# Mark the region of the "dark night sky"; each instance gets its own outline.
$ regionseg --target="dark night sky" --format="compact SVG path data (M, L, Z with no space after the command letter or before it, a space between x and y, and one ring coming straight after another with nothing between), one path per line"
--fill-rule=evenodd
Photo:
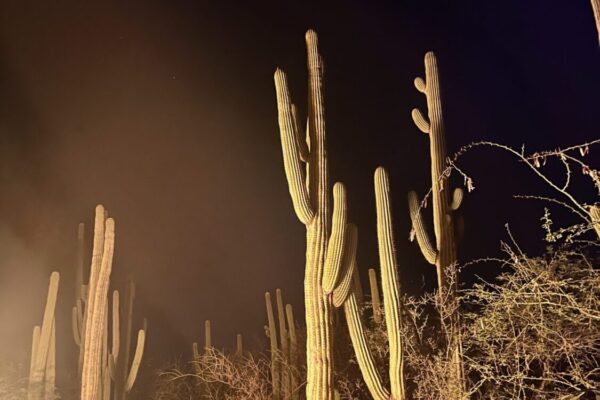
M438 53L450 151L474 140L488 139L519 147L524 142L532 151L597 139L600 84L600 54L589 1L416 1L266 2L143 1L139 2L17 1L1 0L0 5L0 315L0 359L21 360L28 358L31 327L40 320L49 271L59 269L63 276L60 320L63 334L61 355L73 352L67 315L73 300L72 260L77 222L91 222L94 205L101 201L116 220L117 238L113 283L120 288L129 275L138 283L137 317L149 316L148 362L154 366L189 350L192 340L201 340L203 319L213 319L216 345L229 346L239 330L249 339L262 340L263 292L281 286L288 301L301 308L304 247L304 229L294 215L283 171L272 76L277 65L288 71L297 104L306 104L306 81L304 33L311 26L320 34L321 50L327 66L326 99L331 178L347 183L351 217L360 227L359 262L363 271L377 263L372 175L376 166L385 165L391 174L399 263L404 286L412 294L433 286L434 273L407 238L409 230L406 194L412 188L423 194L429 185L428 139L411 124L410 109L424 106L424 99L412 86L413 77L423 74L423 54L430 49ZM463 203L467 231L461 253L463 260L498 253L499 240L505 238L504 223L510 223L517 238L533 251L540 251L542 205L511 199L514 193L547 193L540 181L510 157L491 150L480 150L464 158L463 167L473 175L477 189ZM584 184L574 188L582 201L594 201L594 189Z

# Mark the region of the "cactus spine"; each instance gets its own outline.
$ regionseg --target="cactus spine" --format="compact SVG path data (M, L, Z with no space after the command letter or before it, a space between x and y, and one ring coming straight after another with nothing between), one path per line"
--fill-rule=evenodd
M318 39L315 31L309 30L306 35L309 81L309 97L307 138L306 143L302 142L296 108L291 102L286 73L277 68L274 77L277 97L278 115L285 172L294 209L299 220L307 227L307 245L304 287L307 331L307 378L306 395L308 400L332 400L334 394L333 385L332 300L332 292L339 278L340 265L345 244L346 211L344 186L337 182L334 188L334 205L332 230L329 225L330 211L328 168L327 161L323 93L323 62L318 50ZM306 174L303 169L303 162L306 162Z
M414 192L409 192L409 208L414 231L420 248L426 260L436 266L440 306L444 305L452 310L447 321L443 321L448 328L448 345L453 358L452 386L456 388L456 398L462 398L464 391L464 383L461 358L459 320L457 312L456 295L457 284L456 279L456 265L457 259L453 210L458 209L462 200L462 189L455 189L451 203L448 176L445 172L446 166L446 148L437 60L433 52L428 52L425 56L425 80L417 77L414 82L416 89L427 97L428 119L417 109L413 109L412 114L415 124L420 130L429 135L430 145L432 195L435 242L431 240L427 233L420 211L421 207Z
M55 271L51 274L47 298L41 327L34 328L30 373L28 385L28 400L54 399L55 355L55 333L55 311L60 278L59 273Z

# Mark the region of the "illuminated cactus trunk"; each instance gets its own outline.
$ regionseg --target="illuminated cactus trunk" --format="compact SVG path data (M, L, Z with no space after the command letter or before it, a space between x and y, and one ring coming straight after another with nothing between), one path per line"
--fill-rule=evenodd
M433 52L428 52L425 56L425 80L416 77L414 84L417 90L425 94L427 101L428 119L417 109L413 109L412 115L415 125L423 132L429 135L430 143L431 173L431 190L435 243L428 236L420 211L422 207L414 192L409 193L409 205L413 228L419 246L426 260L436 267L440 305L452 310L447 321L442 321L447 328L448 344L452 359L453 369L450 385L455 391L448 396L461 399L465 390L460 339L460 323L457 308L457 261L453 211L459 208L462 198L462 190L458 188L453 193L451 200L447 171L447 157L437 60Z
M41 327L37 325L33 330L33 340L31 348L31 362L29 372L29 382L27 390L27 400L54 400L55 394L56 361L55 363L56 351L55 314L60 278L59 273L55 271L50 276L50 284L48 288L48 294Z
M360 307L355 295L357 280L353 279L354 287L350 288L343 302L345 315L351 340L363 378L372 397L376 400L403 400L407 397L404 379L404 366L401 313L401 294L396 261L389 188L389 180L386 171L380 167L375 171L375 191L377 214L377 231L383 295L383 302L389 349L389 372L390 390L384 387L367 340L365 329L361 318ZM355 250L348 261L349 267L346 274L356 276L357 272ZM377 287L377 281L370 272L371 287Z
M274 75L277 97L278 115L285 171L294 208L298 218L306 227L306 239L307 243L304 285L307 334L307 375L306 396L308 400L332 400L334 395L333 379L332 294L339 277L342 256L345 245L346 215L345 190L342 184L336 183L333 190L334 204L332 229L330 233L330 197L326 148L323 90L323 63L318 51L318 40L315 31L307 31L306 37L309 78L308 130L306 143L301 139L300 127L295 108L291 101L286 74L278 68ZM302 162L306 162L306 178Z
M53 272L51 275L46 303L41 327L34 328L32 348L32 353L28 386L28 400L37 400L53 398L54 389L55 363L54 357L55 347L55 312L60 276L58 272Z
M102 382L102 355L105 332L104 326L107 310L107 297L112 266L114 247L114 221L111 217L105 220L105 209L101 206L97 206L96 213L94 235L94 244L87 306L88 312L85 331L84 356L81 389L81 400L100 400Z

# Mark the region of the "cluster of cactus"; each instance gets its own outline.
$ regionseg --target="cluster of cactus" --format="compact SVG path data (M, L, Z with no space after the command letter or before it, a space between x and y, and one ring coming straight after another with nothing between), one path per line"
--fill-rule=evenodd
M280 288L276 290L277 323L270 292L265 292L265 300L268 324L265 328L265 332L270 342L272 395L273 400L297 400L301 397L299 393L300 385L299 369L298 360L299 356L298 351L298 341L292 304L284 304ZM277 324L279 327L279 336L278 333Z
M112 257L114 245L114 221L107 217L106 211L100 204L96 209L92 263L88 285L83 285L84 244L84 226L80 223L78 231L78 240L76 286L77 299L72 311L72 329L75 342L80 349L79 366L81 385L81 400L110 400L125 400L135 383L143 354L147 329L145 321L143 328L138 331L136 348L130 368L133 306L135 295L135 285L130 281L126 291L124 314L120 310L120 296L117 290L112 291L111 345L109 349L109 306L108 291L112 266ZM124 327L123 338L121 334L121 327Z
M335 308L343 305L351 338L364 379L373 397L379 399L404 399L406 395L402 334L401 296L394 245L387 171L381 167L375 171L375 191L377 207L377 228L383 290L383 305L389 344L389 371L390 389L384 388L368 346L357 300L359 288L355 264L356 228L347 223L345 190L343 184L335 183L333 190L334 207L332 228L329 227L329 195L328 169L325 145L325 126L322 88L323 80L323 63L318 51L317 35L312 31L308 31L306 37L308 52L309 86L309 105L306 141L302 140L301 127L297 109L291 101L286 75L279 68L275 74L279 123L285 172L294 208L299 219L307 227L307 250L305 280L305 293L307 336L307 399L331 399L334 394L332 378L332 346L331 321ZM463 224L453 213L460 205L463 195L462 189L456 189L450 200L439 80L435 55L430 52L425 55L425 79L415 78L415 87L426 95L428 109L427 118L416 108L412 113L413 119L418 128L429 135L430 139L432 197L435 243L427 235L420 211L422 207L413 191L409 195L409 206L413 229L426 260L436 266L440 304L455 309L456 289L456 230L460 230ZM448 328L448 344L453 360L452 378L458 388L457 397L461 396L464 379L462 371L460 340L460 323L457 312L452 312L442 325ZM374 293L373 304L374 319L378 322L382 321L375 276L370 272L370 279Z
M56 367L56 341L55 312L59 286L60 276L56 271L51 274L45 309L41 326L35 326L33 332L32 348L29 377L28 390L28 400L53 400L57 398L55 389Z

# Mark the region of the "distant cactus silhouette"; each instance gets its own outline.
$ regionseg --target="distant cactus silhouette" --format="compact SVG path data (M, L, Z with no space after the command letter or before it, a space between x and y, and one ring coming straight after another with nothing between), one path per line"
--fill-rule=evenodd
M55 332L55 313L60 277L59 273L55 271L51 274L47 298L41 327L36 325L33 332L32 350L28 388L28 400L54 400L55 396L55 343L56 339Z

